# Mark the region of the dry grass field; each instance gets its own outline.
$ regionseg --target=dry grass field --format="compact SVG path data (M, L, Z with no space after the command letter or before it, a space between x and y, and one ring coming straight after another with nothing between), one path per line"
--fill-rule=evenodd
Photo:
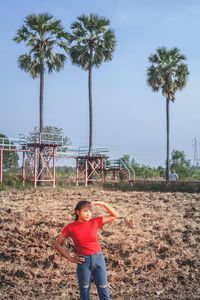
M92 187L88 188L55 189L9 190L0 192L1 225L0 240L0 299L27 300L37 299L42 300L78 300L78 290L75 272L75 267L54 251L53 244L55 239L65 224L72 221L73 210L77 201L83 199L107 201L119 211L121 217L113 223L105 225L100 234L100 240L106 259L108 270L111 298L113 300L150 299L200 299L200 194L127 192L115 191L106 191L99 188ZM91 286L91 300L98 300L95 286ZM105 212L100 208L95 207L94 214L98 215ZM73 252L72 242L65 244Z

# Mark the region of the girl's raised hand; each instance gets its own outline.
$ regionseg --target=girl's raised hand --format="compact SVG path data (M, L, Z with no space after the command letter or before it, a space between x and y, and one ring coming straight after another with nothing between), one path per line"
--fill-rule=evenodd
M102 201L96 201L93 203L92 204L103 207L107 212L110 215L103 217L103 224L110 222L119 217L119 213L112 207L109 204Z
M101 201L96 201L92 203L92 205L103 206L105 205L105 202Z

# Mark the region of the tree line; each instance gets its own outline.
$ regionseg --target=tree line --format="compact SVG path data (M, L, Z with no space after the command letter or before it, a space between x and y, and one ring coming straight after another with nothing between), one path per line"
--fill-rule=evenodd
M170 157L169 164L170 170L175 170L178 175L179 180L189 180L187 181L196 180L200 180L200 167L192 165L191 160L187 159L186 155L184 151L177 150L173 150ZM166 170L165 167L161 166L155 167L143 164L138 163L135 159L130 157L130 155L126 154L121 157L122 161L123 160L131 166L135 171L136 175L136 179L144 179L161 180L165 179Z

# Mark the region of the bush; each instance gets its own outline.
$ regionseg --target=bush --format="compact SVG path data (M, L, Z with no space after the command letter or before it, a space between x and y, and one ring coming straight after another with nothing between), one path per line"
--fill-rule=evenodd
M5 186L4 183L0 183L0 191L4 191L5 190Z
M23 185L19 176L15 174L11 173L9 173L5 175L4 180L4 185L16 188L23 188Z

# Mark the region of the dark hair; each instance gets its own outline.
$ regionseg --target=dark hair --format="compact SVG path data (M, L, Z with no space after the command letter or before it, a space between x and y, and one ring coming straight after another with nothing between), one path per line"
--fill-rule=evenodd
M75 208L75 220L78 220L78 216L76 212L77 210L80 211L83 207L88 206L91 204L89 201L85 200L82 200L78 202Z

